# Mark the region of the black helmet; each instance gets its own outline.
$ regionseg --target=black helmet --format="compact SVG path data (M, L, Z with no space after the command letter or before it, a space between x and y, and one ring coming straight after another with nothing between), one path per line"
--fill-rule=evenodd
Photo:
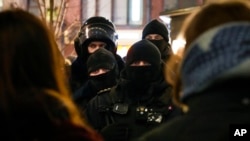
M96 23L100 23L105 24L109 26L115 30L116 30L115 25L109 20L104 17L98 16L94 16L96 17L92 17L88 19L83 23L82 27L84 27L84 26Z
M88 46L89 43L93 41L101 41L106 43L107 45L105 48L110 51L114 53L116 53L117 42L118 36L116 32L114 24L106 18L97 16L98 17L92 17L86 20L83 24L81 28L77 38L75 41L75 49L77 53L78 57L80 55L82 55L82 47L84 47Z

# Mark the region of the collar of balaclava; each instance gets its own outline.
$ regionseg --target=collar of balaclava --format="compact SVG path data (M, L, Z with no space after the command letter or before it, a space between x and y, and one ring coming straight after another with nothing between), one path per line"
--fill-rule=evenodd
M124 97L121 99L126 99L126 101L140 102L149 100L150 99L153 97L157 97L158 93L159 95L161 90L161 93L167 86L164 80L163 73L157 73L156 79L154 81L146 82L148 83L144 82L142 83L137 81L129 80L127 76L126 70L123 70L121 73L120 81L119 81L118 85L120 93L118 93L118 97Z

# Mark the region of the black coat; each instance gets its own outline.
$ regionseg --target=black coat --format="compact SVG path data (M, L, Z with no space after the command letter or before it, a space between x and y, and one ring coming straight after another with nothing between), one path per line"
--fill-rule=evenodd
M174 119L170 122L164 124L160 127L143 135L141 138L135 141L229 141L230 134L229 136L230 127L233 124L250 124L250 105L249 101L250 97L249 92L249 81L240 80L240 81L235 80L232 84L231 82L221 83L215 86L215 85L203 92L195 94L191 97L185 101L189 107L189 112L184 115Z
M75 92L73 95L73 99L74 101L80 109L82 111L84 110L88 102L95 96L97 92L92 88L92 86L88 80L84 85L77 90Z
M93 86L90 81L87 81L84 85L77 90L73 95L73 99L75 103L78 107L80 111L83 115L84 117L84 113L89 101L93 98L98 94L108 93L110 91L111 87L108 87L99 91L99 92L94 89L96 88L93 88Z
M129 96L130 88L127 87L126 82L121 80L117 86L112 88L111 92L109 93L98 95L93 99L90 102L86 110L86 114L88 121L94 128L102 133L102 128L115 124L120 127L125 125L128 130L128 133L126 137L120 135L120 140L126 140L125 137L129 140L133 138L137 137L144 133L161 124L168 121L172 118L180 114L180 110L175 109L172 103L170 95L171 88L164 80L160 81L153 86L150 92L146 93L138 99L133 99ZM140 114L140 111L138 111L138 107L144 110L146 109L149 111L143 111L143 114ZM151 121L149 115L156 117L156 119ZM154 109L151 112L150 109ZM158 116L162 116L162 120L160 117ZM155 120L159 118L159 121Z

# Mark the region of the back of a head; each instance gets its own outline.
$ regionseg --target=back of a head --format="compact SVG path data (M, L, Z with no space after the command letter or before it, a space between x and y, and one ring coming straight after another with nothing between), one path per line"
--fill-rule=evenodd
M79 57L85 55L86 49L89 43L93 41L101 41L106 43L107 45L105 48L115 54L117 49L117 44L118 34L116 33L116 29L114 24L109 20L103 17L97 16L96 16L88 19L84 22L81 28L77 38L75 40L75 49Z
M229 0L227 1L211 2L190 15L185 21L182 31L186 40L186 44L184 52L184 57L179 68L180 69L178 77L174 83L174 99L177 103L181 103L180 101L185 99L194 93L199 92L211 86L224 79L228 80L238 78L249 76L247 66L249 66L249 56L242 54L247 54L249 45L250 17L250 3L246 1L236 0ZM209 17L210 22L206 22L208 17ZM203 63L198 64L198 60ZM180 91L182 91L182 95L180 95ZM195 74L196 78L193 78ZM199 85L198 89L196 85Z
M60 78L56 78L56 73L60 74L62 72L57 72L59 68L63 68L64 64L64 60L58 48L53 36L47 28L45 24L42 23L40 19L29 13L20 9L11 9L13 10L2 11L0 15L0 38L1 46L0 61L1 67L3 71L0 75L6 75L0 79L8 83L3 84L13 85L12 87L21 88L36 87L45 88L58 89L57 85ZM5 88L9 87L11 86L7 86Z
M0 44L1 42L0 51L0 69L1 67L0 76L0 104L0 108L6 108L4 110L11 113L14 108L18 109L15 104L17 100L21 103L18 107L23 110L23 108L19 106L33 106L30 104L36 104L38 105L33 107L40 107L45 108L48 102L46 97L50 97L59 103L64 105L64 112L68 111L68 120L79 125L83 125L83 121L81 119L78 111L70 98L65 71L63 70L65 63L61 53L56 43L56 41L52 33L48 29L45 23L44 23L36 16L26 11L19 9L11 9L0 12ZM45 115L51 112L41 108L41 112ZM26 103L27 98L35 101ZM60 119L56 116L51 118ZM88 131L90 128L86 126ZM55 108L54 106L51 110Z
M212 28L220 25L223 24L231 22L250 21L249 6L249 1L243 0L220 0L222 1L215 2L211 2L206 5L205 4L203 8L202 6L202 10L198 10L192 13L183 24L184 25L182 31L184 31L184 37L186 40L186 46L189 46L192 41L193 41L200 35L206 31ZM208 22L203 22L205 21L210 21Z

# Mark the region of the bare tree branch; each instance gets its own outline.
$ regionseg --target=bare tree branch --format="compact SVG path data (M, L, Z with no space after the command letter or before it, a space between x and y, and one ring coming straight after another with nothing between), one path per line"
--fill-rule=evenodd
M41 18L46 24L46 18L43 12L42 7L42 6L39 0L36 0L39 8ZM43 6L45 7L44 4Z

